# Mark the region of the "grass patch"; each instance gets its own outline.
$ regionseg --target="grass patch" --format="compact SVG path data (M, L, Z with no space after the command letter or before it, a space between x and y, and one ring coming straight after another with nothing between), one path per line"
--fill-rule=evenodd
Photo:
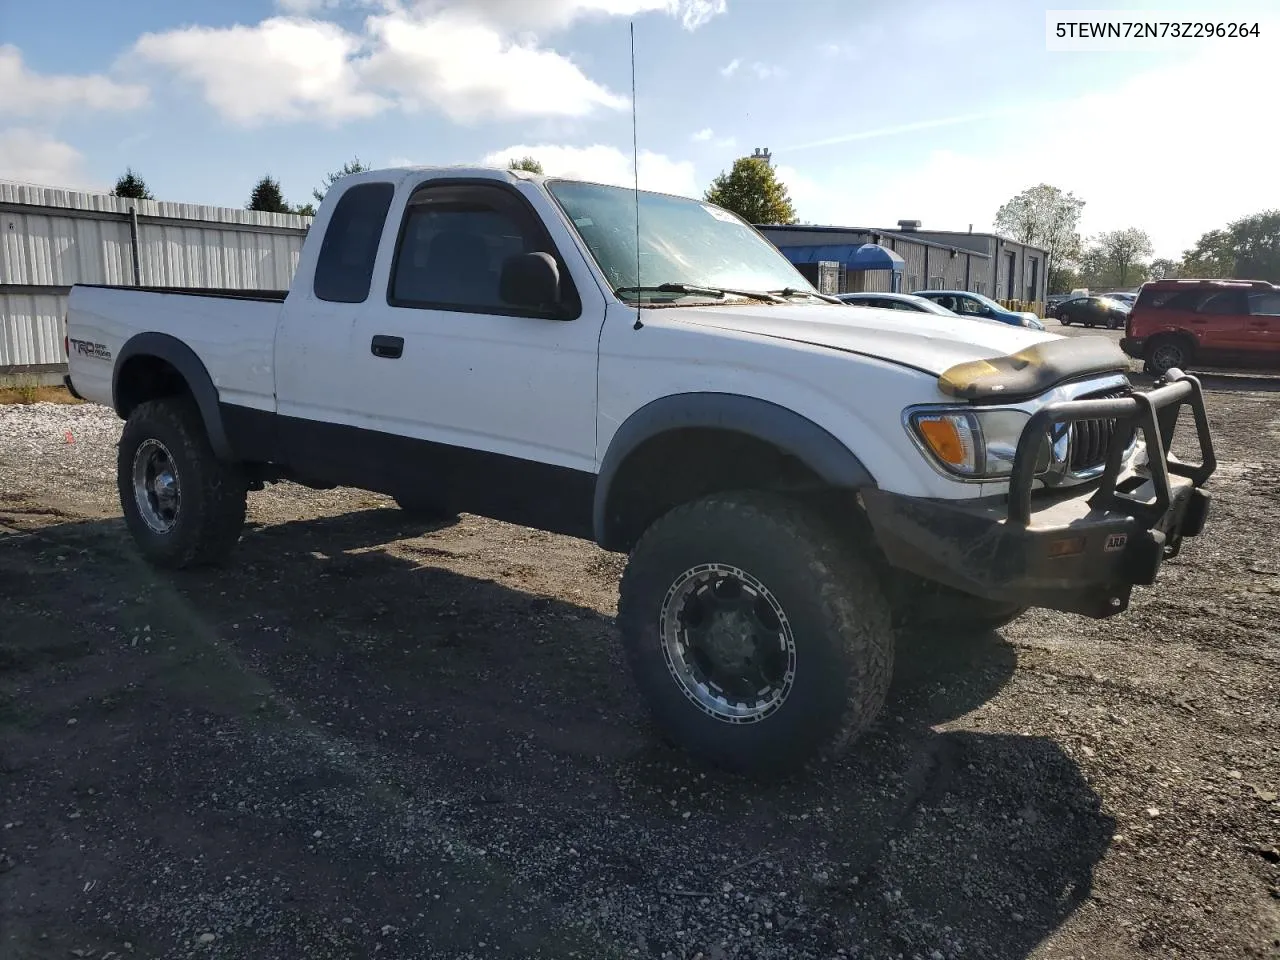
M0 387L0 405L31 404L42 402L71 405L79 404L83 402L73 397L64 386L42 386L33 381L20 382L10 387Z

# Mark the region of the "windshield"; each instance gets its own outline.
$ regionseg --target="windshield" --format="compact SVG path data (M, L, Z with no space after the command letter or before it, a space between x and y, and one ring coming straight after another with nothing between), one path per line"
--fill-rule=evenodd
M548 189L563 209L614 290L624 299L666 302L689 293L633 289L682 284L690 287L816 293L813 287L775 247L737 217L721 208L695 200L647 192L639 193L639 273L637 277L636 192L632 189L572 181L548 181Z

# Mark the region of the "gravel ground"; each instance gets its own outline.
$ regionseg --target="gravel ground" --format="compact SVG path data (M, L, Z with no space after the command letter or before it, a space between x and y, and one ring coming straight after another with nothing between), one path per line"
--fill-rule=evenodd
M250 497L250 524L232 569L161 577L138 563L119 520L114 490L115 416L92 405L0 408L0 957L424 958L428 957L993 958L1280 957L1280 563L1273 533L1280 521L1280 397L1224 381L1209 396L1221 461L1211 525L1120 618L1098 622L1038 611L986 638L906 637L886 717L843 763L767 788L694 766L654 738L622 663L612 620L621 559L581 542L469 517L442 529L410 525L381 497L350 491L315 492L284 484Z

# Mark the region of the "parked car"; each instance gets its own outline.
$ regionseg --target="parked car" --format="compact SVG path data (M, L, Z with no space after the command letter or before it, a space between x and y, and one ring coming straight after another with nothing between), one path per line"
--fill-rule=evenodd
M1136 303L1128 316L1121 348L1131 357L1143 359L1147 373L1161 376L1171 368L1186 369L1191 365L1208 362L1240 366L1272 366L1280 364L1280 287L1264 281L1183 279L1151 281L1140 289Z
M992 323L957 323L944 316L848 307L819 294L772 244L734 214L701 201L507 170L420 168L359 172L332 185L305 240L289 291L271 294L73 286L68 312L69 386L87 400L112 406L125 423L117 448L117 487L126 526L143 558L166 569L229 561L245 522L247 492L286 479L322 489L341 484L385 493L410 510L447 518L463 511L591 540L627 557L616 620L634 680L663 735L703 758L749 774L767 774L838 752L874 722L888 695L897 629L913 624L944 636L1003 625L1034 605L1101 619L1125 610L1134 584L1153 584L1163 561L1201 530L1210 500L1200 487L1214 470L1202 396L1193 378L1176 378L1138 398L1127 380L1128 359L1106 338L1070 338ZM1194 407L1205 464L1141 472L1166 459L1158 436L1148 450L1133 427L1149 410Z
M1110 299L1119 301L1130 306L1136 301L1137 294L1128 292L1113 292L1100 295Z
M845 304L886 309L928 313L956 318L958 315L935 302L927 298L910 294L890 293L857 292L836 295Z
M1068 300L1053 309L1052 314L1064 325L1079 324L1086 327L1102 326L1112 330L1122 328L1131 309L1121 301L1102 296L1090 296Z
M1008 310L995 301L980 294L965 291L945 290L916 290L914 295L929 299L947 309L962 316L981 317L1012 325L1038 330L1045 329L1039 318L1032 312L1016 312Z

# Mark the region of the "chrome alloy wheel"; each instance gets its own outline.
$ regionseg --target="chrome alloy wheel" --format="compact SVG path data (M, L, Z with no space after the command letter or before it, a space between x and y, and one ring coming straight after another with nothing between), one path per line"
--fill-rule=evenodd
M172 531L176 523L181 505L181 495L178 475L171 454L162 442L155 439L147 439L140 444L134 454L132 472L134 497L140 514L149 529L158 534L166 534Z
M695 566L677 577L664 598L659 616L664 658L671 675L688 698L707 714L726 723L743 724L761 721L779 710L794 686L797 650L790 623L778 600L760 581L736 567L714 563Z

